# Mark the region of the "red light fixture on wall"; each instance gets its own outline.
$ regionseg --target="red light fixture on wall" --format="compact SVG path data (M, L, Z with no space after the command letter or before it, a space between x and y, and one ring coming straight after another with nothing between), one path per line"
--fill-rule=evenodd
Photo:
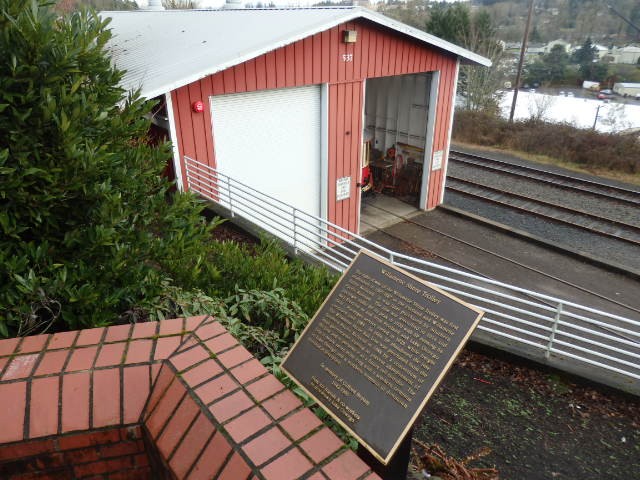
M198 113L202 113L204 110L204 103L200 100L199 100L192 103L192 108L193 112Z

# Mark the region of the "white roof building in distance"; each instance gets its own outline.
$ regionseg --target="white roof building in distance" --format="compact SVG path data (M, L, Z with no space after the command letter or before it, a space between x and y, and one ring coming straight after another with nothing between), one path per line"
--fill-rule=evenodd
M637 64L640 59L640 46L630 45L623 47L617 47L611 50L611 54L614 59L614 63L625 64Z
M631 96L635 97L640 95L640 83L635 83L621 82L613 84L613 91L619 95L626 96L624 97Z

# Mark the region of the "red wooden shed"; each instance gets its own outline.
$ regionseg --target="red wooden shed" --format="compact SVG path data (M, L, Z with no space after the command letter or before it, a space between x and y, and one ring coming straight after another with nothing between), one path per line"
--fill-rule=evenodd
M442 202L459 64L463 62L489 66L490 62L481 56L374 12L358 7L326 8L108 12L114 37L109 45L116 65L127 72L122 82L125 88L140 88L146 98L163 97L166 104L167 129L174 144L174 167L179 188L189 190L184 158L189 157L313 215L357 233L359 226L361 168L368 154L376 162L378 189L393 188L399 171L412 172L416 207L429 210Z

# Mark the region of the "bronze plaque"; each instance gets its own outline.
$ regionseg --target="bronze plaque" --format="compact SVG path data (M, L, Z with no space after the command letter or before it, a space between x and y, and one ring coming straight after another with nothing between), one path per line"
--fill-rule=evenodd
M416 277L372 255L361 252L341 278L284 360L281 368L294 380L381 462L386 465L481 318L483 312Z

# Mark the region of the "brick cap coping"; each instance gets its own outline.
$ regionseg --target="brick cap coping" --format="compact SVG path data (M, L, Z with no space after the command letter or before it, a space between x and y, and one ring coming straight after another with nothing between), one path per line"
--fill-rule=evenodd
M0 410L0 448L16 446L38 439L57 438L98 429L141 425L156 447L166 466L178 479L199 478L283 480L295 479L358 480L379 478L327 427L272 375L212 317L193 317L0 340L0 398L13 408Z

